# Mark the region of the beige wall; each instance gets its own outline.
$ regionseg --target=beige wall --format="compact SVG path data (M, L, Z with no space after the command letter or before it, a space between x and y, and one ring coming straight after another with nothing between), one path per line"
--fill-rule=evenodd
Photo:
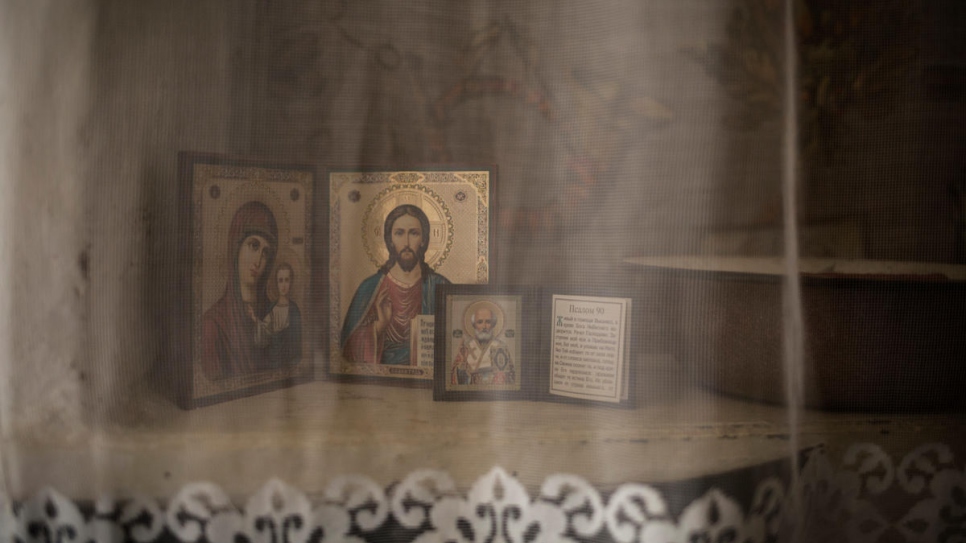
M4 285L2 411L5 432L38 435L75 435L124 395L158 358L162 315L170 286L165 274L176 267L180 252L175 242L178 205L175 155L182 149L233 152L231 111L249 97L234 81L245 58L234 53L232 36L249 21L240 2L178 2L78 2L66 9L59 2L3 3L2 82L2 148Z
M0 100L0 221L0 259L2 263L0 298L0 422L4 432L41 427L60 435L75 435L82 427L84 396L82 380L89 377L89 345L87 330L91 233L87 207L90 92L92 68L90 53L95 10L92 2L39 2L5 2L0 8Z

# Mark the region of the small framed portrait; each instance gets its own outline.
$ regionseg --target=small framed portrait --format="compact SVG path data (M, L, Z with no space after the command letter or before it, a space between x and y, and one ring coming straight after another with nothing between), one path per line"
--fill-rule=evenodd
M434 373L434 322L436 287L448 284L484 284L489 281L493 175L491 170L470 168L451 170L416 169L412 170L328 171L329 197L329 257L328 373L333 378L378 379L384 382L430 386Z
M314 174L312 168L259 162L183 152L180 156L181 189L185 204L181 221L189 263L185 268L189 290L187 329L180 337L182 358L186 361L178 397L182 406L190 408L244 396L312 379L314 374L312 349L312 288L314 267L312 257Z
M485 297L453 296L447 300L448 314L462 315L462 319L448 319L446 335L453 340L447 343L446 359L452 362L446 366L445 390L502 390L515 391L520 390L520 374L518 367L521 362L519 339L522 296L489 296Z
M502 287L463 285L448 285L437 290L436 338L434 398L439 400L498 399L525 399L527 389L532 388L533 370L530 363L537 338L534 334L533 323L526 320L524 313L528 303L533 301L532 289L521 287Z

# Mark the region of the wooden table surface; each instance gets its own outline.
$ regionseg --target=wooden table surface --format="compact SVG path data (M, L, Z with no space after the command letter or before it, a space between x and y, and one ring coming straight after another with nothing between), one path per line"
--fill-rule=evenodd
M431 390L319 381L191 411L182 411L167 399L146 387L135 402L118 407L104 420L91 422L90 429L67 439L38 433L5 437L2 444L7 492L16 500L49 485L77 500L107 494L122 496L135 492L166 498L190 481L212 481L239 499L252 493L272 477L280 478L310 494L321 492L334 476L360 473L385 486L419 468L433 468L448 471L463 490L497 464L514 474L529 488L535 488L549 475L562 472L579 475L605 490L626 482L668 482L712 475L790 457L793 444L787 408L726 397L695 386L669 359L650 358L638 384L639 400L635 409L624 409L535 402L433 402ZM962 439L966 414L885 415L804 411L798 413L797 446L801 448L823 443L834 452L856 442L875 442L900 454L922 442Z

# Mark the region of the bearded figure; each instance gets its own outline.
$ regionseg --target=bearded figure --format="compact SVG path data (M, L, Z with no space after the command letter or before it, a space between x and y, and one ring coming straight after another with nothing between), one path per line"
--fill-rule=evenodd
M472 316L471 327L467 329L468 334L461 343L454 360L451 375L451 385L511 385L515 383L515 371L508 347L497 336L497 321L492 307L484 305L476 310Z
M412 322L417 315L432 315L434 311L436 285L450 283L445 277L433 271L425 261L425 254L429 245L430 225L428 217L419 207L407 204L396 207L387 216L384 226L384 238L389 255L388 260L375 274L365 279L356 290L343 324L340 343L344 357L350 362L397 365L410 365L410 337Z

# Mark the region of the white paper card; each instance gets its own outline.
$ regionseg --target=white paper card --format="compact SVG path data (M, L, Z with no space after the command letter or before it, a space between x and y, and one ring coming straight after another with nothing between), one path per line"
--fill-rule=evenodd
M552 319L550 393L562 396L618 403L626 396L625 370L626 348L626 327L630 303L630 299L555 295L552 299Z

